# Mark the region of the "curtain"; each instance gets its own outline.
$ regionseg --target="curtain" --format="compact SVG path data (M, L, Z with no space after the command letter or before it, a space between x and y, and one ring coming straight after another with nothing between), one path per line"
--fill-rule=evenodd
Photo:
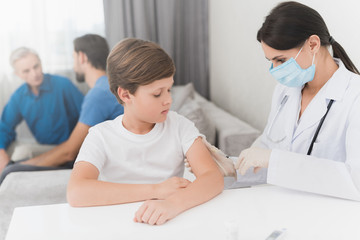
M175 85L183 85L192 81L196 90L204 97L209 98L209 83L208 18L208 0L104 0L105 32L111 48L119 41L128 37L134 37L152 41L158 43L173 59L177 70L174 77Z

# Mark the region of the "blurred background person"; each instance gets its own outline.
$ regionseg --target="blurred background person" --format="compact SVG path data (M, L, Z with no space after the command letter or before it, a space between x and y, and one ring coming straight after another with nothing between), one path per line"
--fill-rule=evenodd
M43 73L42 68L41 61L38 55L34 50L24 47L20 47L12 52L10 59L10 63L18 77L25 81L12 95L3 110L0 121L0 173L8 164L11 165L15 162L10 160L13 151L19 143L13 142L16 138L15 128L23 119L39 144L59 144L67 140L76 124L79 117L83 96L81 92L76 88L68 78L60 76ZM32 150L23 148L24 156L30 156L27 152Z

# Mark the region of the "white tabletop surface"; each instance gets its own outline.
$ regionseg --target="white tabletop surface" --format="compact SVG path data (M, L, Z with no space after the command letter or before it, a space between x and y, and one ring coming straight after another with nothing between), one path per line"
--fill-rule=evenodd
M32 239L36 240L61 239L84 239L88 240L113 239L124 239L189 240L193 239L218 240L224 240L229 239L230 228L238 230L237 239L256 240L264 240L274 230L286 228L287 232L285 239L292 240L309 240L334 239L339 240L360 239L360 203L352 201L306 193L266 185L260 187L226 190L221 194L207 203L193 208L181 214L172 220L161 226L152 226L133 222L134 213L142 203L135 203L101 207L73 208L66 204L62 204L16 208L11 221L6 240Z

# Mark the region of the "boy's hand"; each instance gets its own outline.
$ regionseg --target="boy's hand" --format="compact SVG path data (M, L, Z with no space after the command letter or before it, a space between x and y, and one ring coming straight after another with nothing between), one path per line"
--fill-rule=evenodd
M174 203L168 200L148 200L143 203L140 207L135 214L135 216L134 221L140 223L147 223L151 225L159 225L163 224L167 221L177 216L181 211Z
M174 177L170 178L161 183L155 185L155 188L157 199L164 199L168 197L180 189L185 188L191 183L190 181L184 178L177 177Z

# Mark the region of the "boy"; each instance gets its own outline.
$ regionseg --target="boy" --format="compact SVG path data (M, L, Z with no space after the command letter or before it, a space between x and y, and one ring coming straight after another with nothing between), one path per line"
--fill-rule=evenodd
M173 218L185 210L205 202L219 194L223 188L223 176L202 140L202 136L192 122L174 112L169 111L172 100L170 92L173 82L175 67L171 58L159 46L154 43L137 39L125 39L116 45L108 57L108 71L110 87L112 92L124 107L124 114L111 121L107 121L91 128L80 150L69 182L67 196L71 206L89 206L118 204L148 200L139 208L133 221L160 225ZM184 169L183 159L186 157L197 179L192 183L182 177Z

